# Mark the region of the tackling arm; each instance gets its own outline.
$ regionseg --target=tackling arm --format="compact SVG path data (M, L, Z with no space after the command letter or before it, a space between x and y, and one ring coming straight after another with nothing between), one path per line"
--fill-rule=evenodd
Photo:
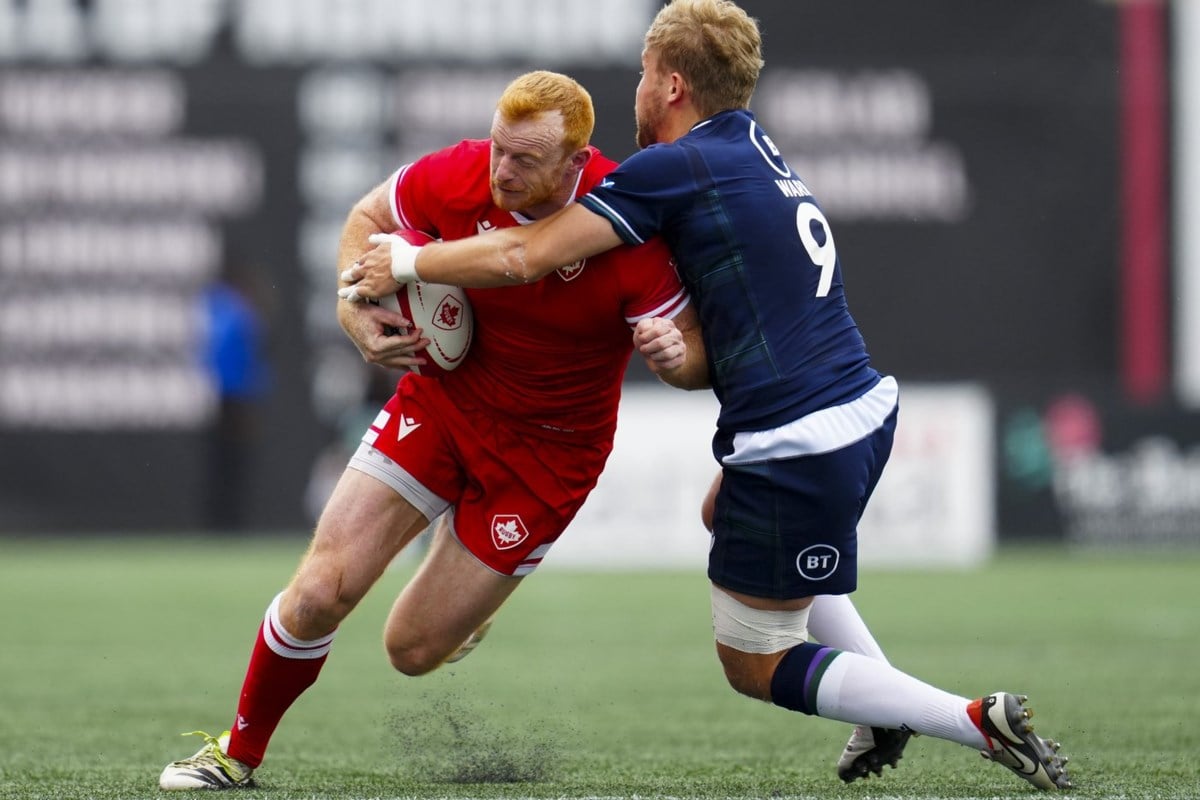
M477 288L502 286L535 282L560 267L613 248L623 243L608 221L576 202L551 216L528 225L500 230L449 242L432 243L418 248L392 236L372 236L371 241L375 247L342 273L339 296L352 301L377 298L395 292L400 284L417 280Z
M578 203L573 203L551 216L531 224L489 233L453 242L436 244L427 252L420 252L414 267L421 281L469 286L499 286L534 282L560 267L614 248L622 243L609 222Z

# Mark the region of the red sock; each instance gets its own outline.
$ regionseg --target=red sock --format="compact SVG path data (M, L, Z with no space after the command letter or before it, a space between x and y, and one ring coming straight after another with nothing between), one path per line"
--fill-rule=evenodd
M301 694L315 682L328 654L333 637L333 633L312 641L298 640L284 630L278 619L279 596L271 604L259 630L244 681L227 754L253 768L261 764L270 739L286 711Z

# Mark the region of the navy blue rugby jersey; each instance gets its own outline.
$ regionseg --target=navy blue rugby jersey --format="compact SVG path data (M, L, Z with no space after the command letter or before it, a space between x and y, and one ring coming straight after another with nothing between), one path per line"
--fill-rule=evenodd
M828 223L804 182L792 172L750 111L732 110L707 118L674 143L654 145L631 156L580 200L591 210L608 218L623 241L635 245L661 234L673 252L682 280L698 307L715 395L722 405L718 425L725 432L769 430L821 409L851 401L873 387L881 377L871 366L863 339L847 308L835 243Z

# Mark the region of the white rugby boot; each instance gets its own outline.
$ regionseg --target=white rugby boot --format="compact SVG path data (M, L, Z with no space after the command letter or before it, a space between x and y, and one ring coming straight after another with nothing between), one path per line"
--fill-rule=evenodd
M1025 704L1027 696L997 692L972 702L968 708L968 713L987 739L988 749L981 751L981 755L1006 767L1038 788L1044 790L1071 789L1072 785L1066 768L1069 758L1059 755L1060 743L1036 735L1029 720L1033 713Z
M159 785L162 790L214 790L253 786L252 774L253 768L227 755L226 750L229 743L230 731L225 731L217 738L201 731L196 731L184 735L198 735L205 739L205 745L191 757L168 764L160 775Z

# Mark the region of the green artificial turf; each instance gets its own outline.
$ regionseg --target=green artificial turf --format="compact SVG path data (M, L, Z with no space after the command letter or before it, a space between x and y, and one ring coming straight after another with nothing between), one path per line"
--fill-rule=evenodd
M398 564L342 627L321 678L287 715L258 774L258 788L236 792L238 798L698 798L991 798L1036 796L1034 789L965 747L925 737L913 740L899 768L879 778L844 786L832 768L849 726L802 716L737 696L726 686L712 648L706 579L699 573L581 573L556 569L551 558L505 606L487 640L468 659L418 679L391 672L381 645L382 620L413 564ZM252 640L266 605L291 574L306 541L296 539L94 539L0 540L0 798L162 798L156 779L165 762L193 753L201 741L179 735L200 728L216 733L230 725ZM1079 798L1200 798L1200 554L1079 554L1057 549L1003 551L985 569L962 572L866 572L855 600L896 666L964 697L1002 689L1028 693L1038 732L1063 741Z

